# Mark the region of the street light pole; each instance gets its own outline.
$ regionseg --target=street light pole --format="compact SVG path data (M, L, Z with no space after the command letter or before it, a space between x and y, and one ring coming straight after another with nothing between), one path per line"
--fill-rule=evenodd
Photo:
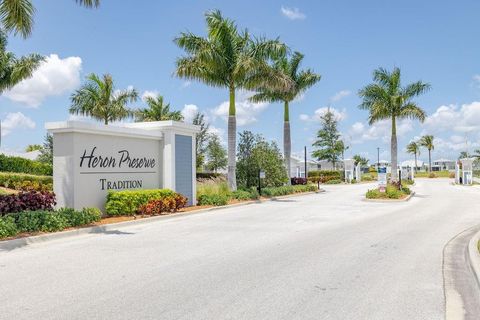
M308 147L304 146L304 165L305 179L308 179L307 170L307 148Z
M377 147L377 169L380 165L379 156L379 149L381 148Z

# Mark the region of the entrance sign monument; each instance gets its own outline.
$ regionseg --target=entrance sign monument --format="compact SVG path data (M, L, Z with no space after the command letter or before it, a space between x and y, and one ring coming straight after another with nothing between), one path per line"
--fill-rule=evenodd
M124 126L105 125L76 121L63 122L47 123L46 128L53 136L53 186L57 199L57 207L68 207L79 209L86 207L96 207L103 210L105 206L106 196L109 190L150 189L167 188L187 196L189 205L195 204L196 187L195 136L198 131L197 126L173 121L166 121L122 124Z
M378 177L378 184L379 190L380 192L384 192L386 191L387 183L387 169L385 166L381 166L379 167L378 168L378 173L377 171Z
M461 178L462 176L462 183L460 184L467 185L472 185L473 183L473 163L474 159L470 158L462 158L464 159L460 159L460 160L462 167L462 173Z

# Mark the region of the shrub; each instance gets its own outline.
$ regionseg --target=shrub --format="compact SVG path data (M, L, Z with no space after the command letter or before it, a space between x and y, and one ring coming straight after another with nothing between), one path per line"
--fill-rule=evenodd
M61 215L67 220L68 226L73 227L90 224L94 222L100 221L102 215L100 210L96 208L85 208L80 211L77 211L71 208L61 208L56 212Z
M302 185L288 186L276 187L266 188L262 188L262 195L264 195L268 197L274 197L303 192L309 192L316 191L318 190L316 185L308 184L310 185Z
M339 179L331 179L333 180L329 180L324 183L326 184L341 184L343 181Z
M317 171L312 171L308 172L308 181L312 183L326 183L331 180L342 180L342 173L341 171L331 170L315 170Z
M44 232L53 232L62 230L70 226L69 225L67 218L63 215L57 212L43 211L37 211L43 213L43 222L41 226L40 230Z
M453 172L449 173L449 178L453 178L451 179L455 178L455 174L456 173Z
M31 211L38 210L53 210L53 208L56 203L54 194L50 192L35 192L21 192L17 194L0 195L0 215L4 215L8 213L12 213L29 210Z
M372 176L374 175L368 174L364 174L364 176L363 174L361 178L362 180L363 181L373 181L376 179Z
M436 178L437 177L435 173L431 172L430 172L428 176L428 178Z
M11 217L14 217L17 228L19 232L37 232L41 230L44 222L47 211L25 211L7 215Z
M407 187L402 187L402 191L398 189L398 186L389 184L386 189L387 190L383 193L381 192L377 189L368 190L366 194L366 198L369 199L400 199L411 193L411 190Z
M144 215L161 215L162 212L169 211L164 208L164 202L161 198L157 200L152 200L147 203L148 204L141 205L139 209L138 210L139 214Z
M26 159L19 157L13 157L0 154L0 171L7 172L13 172L30 174L37 175L52 175L53 170L52 165L44 163L37 161Z
M291 178L291 185L305 185L307 184L307 180L306 178L298 177L295 177Z
M205 205L222 206L227 204L228 202L228 198L226 195L222 194L202 194L198 199L198 205Z
M217 178L225 180L226 179L225 174L219 173L214 173L208 172L210 173L202 172L197 172L196 175L196 179L198 180L213 179L217 179Z
M0 172L0 186L13 189L25 191L52 191L52 186L53 180L51 176L42 176L26 174L18 173L4 172Z
M107 196L106 209L107 214L112 216L125 215L134 215L140 207L140 206L148 203L149 201L154 200L163 199L169 196L174 196L176 192L166 189L154 189L150 190L136 190L114 191L109 191Z
M258 192L255 193L257 194L252 194L252 193L246 190L237 190L233 192L232 191L231 196L232 198L238 200L248 200L257 199L258 197Z
M0 220L0 239L4 238L9 237L15 236L18 232L15 222L15 219L12 217L1 217Z

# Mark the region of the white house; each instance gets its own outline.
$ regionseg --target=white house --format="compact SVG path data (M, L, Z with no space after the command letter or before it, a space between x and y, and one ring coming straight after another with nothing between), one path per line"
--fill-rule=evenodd
M442 159L437 159L439 160L434 160L432 163L432 171L455 171L455 168L456 160Z
M410 168L415 167L415 161L413 158L412 160L408 160L401 162L400 166L402 169L405 168ZM424 163L422 160L418 160L417 158L417 166L416 170L421 170L423 167L424 169Z
M291 156L290 159L290 177L305 177L305 163L304 158L302 158L295 156ZM316 161L307 159L307 171L320 170Z

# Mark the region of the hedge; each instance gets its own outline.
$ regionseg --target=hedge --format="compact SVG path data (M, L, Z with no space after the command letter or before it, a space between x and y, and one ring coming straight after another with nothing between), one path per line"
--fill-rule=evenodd
M0 218L0 239L17 235L18 233L49 232L60 231L70 227L75 227L84 225L88 225L101 219L101 211L95 208L85 208L79 212L73 209L61 209L57 211L47 211L43 210L33 211L24 211L10 214Z
M342 174L344 174L340 171L332 170L314 170L316 171L312 171L308 172L308 181L314 183L318 183L318 182L322 183L326 183L327 181L334 180L342 180Z
M223 194L203 194L199 196L198 201L198 205L205 205L222 206L227 204L229 199L229 197Z
M10 172L30 174L37 175L52 175L53 171L52 165L40 162L19 157L7 156L3 154L0 154L0 172Z
M298 185L288 186L276 187L262 188L262 195L269 197L273 197L287 195L296 193L309 192L317 191L318 189L316 185L308 184L310 185Z
M56 203L55 194L50 192L36 192L33 191L29 192L22 192L15 194L0 195L0 216L9 214L10 213L25 211L29 210L30 211L42 210L51 211Z
M201 172L197 172L196 175L196 179L210 179L221 178L226 178L225 174L219 173L211 173Z
M157 200L176 195L175 192L168 189L152 189L150 190L136 190L114 191L109 191L108 196L107 194L106 211L107 215L113 216L126 215L135 215L140 207L141 206L146 204L152 200Z
M53 180L52 176L48 176L25 174L20 173L4 172L0 172L0 186L12 189L26 191L52 191Z

